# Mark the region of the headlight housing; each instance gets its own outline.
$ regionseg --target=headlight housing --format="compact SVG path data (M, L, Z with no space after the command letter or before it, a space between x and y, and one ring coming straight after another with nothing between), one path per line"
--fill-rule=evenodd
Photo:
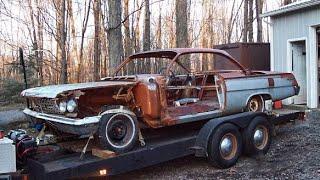
M67 109L67 103L65 101L61 101L59 104L59 109L61 113L65 113Z
M76 103L75 99L70 99L67 103L66 107L69 113L70 112L71 113L75 111L77 107L77 101Z

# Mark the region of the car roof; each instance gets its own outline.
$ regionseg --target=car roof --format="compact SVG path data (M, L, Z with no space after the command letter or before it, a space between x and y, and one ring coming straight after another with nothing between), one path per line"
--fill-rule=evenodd
M163 49L147 51L136 53L128 57L132 59L139 58L155 57L168 58L172 59L178 54L182 54L201 53L214 53L223 55L228 57L232 59L234 59L232 56L225 51L223 50L207 48L173 48L169 49Z

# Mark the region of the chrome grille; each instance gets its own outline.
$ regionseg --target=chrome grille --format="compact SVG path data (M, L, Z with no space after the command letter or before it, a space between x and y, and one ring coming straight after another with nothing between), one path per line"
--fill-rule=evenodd
M59 108L55 100L54 99L40 98L41 99L36 99L32 100L32 106L35 111L40 112L51 114L64 114L59 111Z

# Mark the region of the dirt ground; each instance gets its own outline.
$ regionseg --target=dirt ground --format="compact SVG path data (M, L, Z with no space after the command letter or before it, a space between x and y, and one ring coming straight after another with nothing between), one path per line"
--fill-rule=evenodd
M269 152L264 156L255 158L245 157L241 157L236 165L231 168L222 170L212 167L203 159L192 156L185 157L158 165L138 170L125 174L113 177L110 179L320 179L320 113L318 110L308 114L307 120L293 125L287 125L276 129L276 135L273 139Z

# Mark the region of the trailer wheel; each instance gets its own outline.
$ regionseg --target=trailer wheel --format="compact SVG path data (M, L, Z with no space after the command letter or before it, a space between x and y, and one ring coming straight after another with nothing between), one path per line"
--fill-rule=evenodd
M138 138L138 134L139 130L138 125L136 118L134 116L123 113L110 113L112 114L107 114L102 117L99 124L98 134L99 138L99 141L102 148L114 151L114 152L121 153L129 151L134 147L136 143Z
M252 112L263 112L264 110L264 100L262 96L258 95L251 97L247 103L247 108L246 106L247 111Z
M271 126L267 119L265 117L259 116L253 119L247 128L246 127L243 133L244 146L244 150L245 154L249 155L266 154L269 149L271 142Z
M229 123L227 123L219 126L211 135L208 143L208 159L209 163L216 167L221 168L227 168L232 166L236 163L238 159L241 154L242 146L242 140L241 135L237 127Z

